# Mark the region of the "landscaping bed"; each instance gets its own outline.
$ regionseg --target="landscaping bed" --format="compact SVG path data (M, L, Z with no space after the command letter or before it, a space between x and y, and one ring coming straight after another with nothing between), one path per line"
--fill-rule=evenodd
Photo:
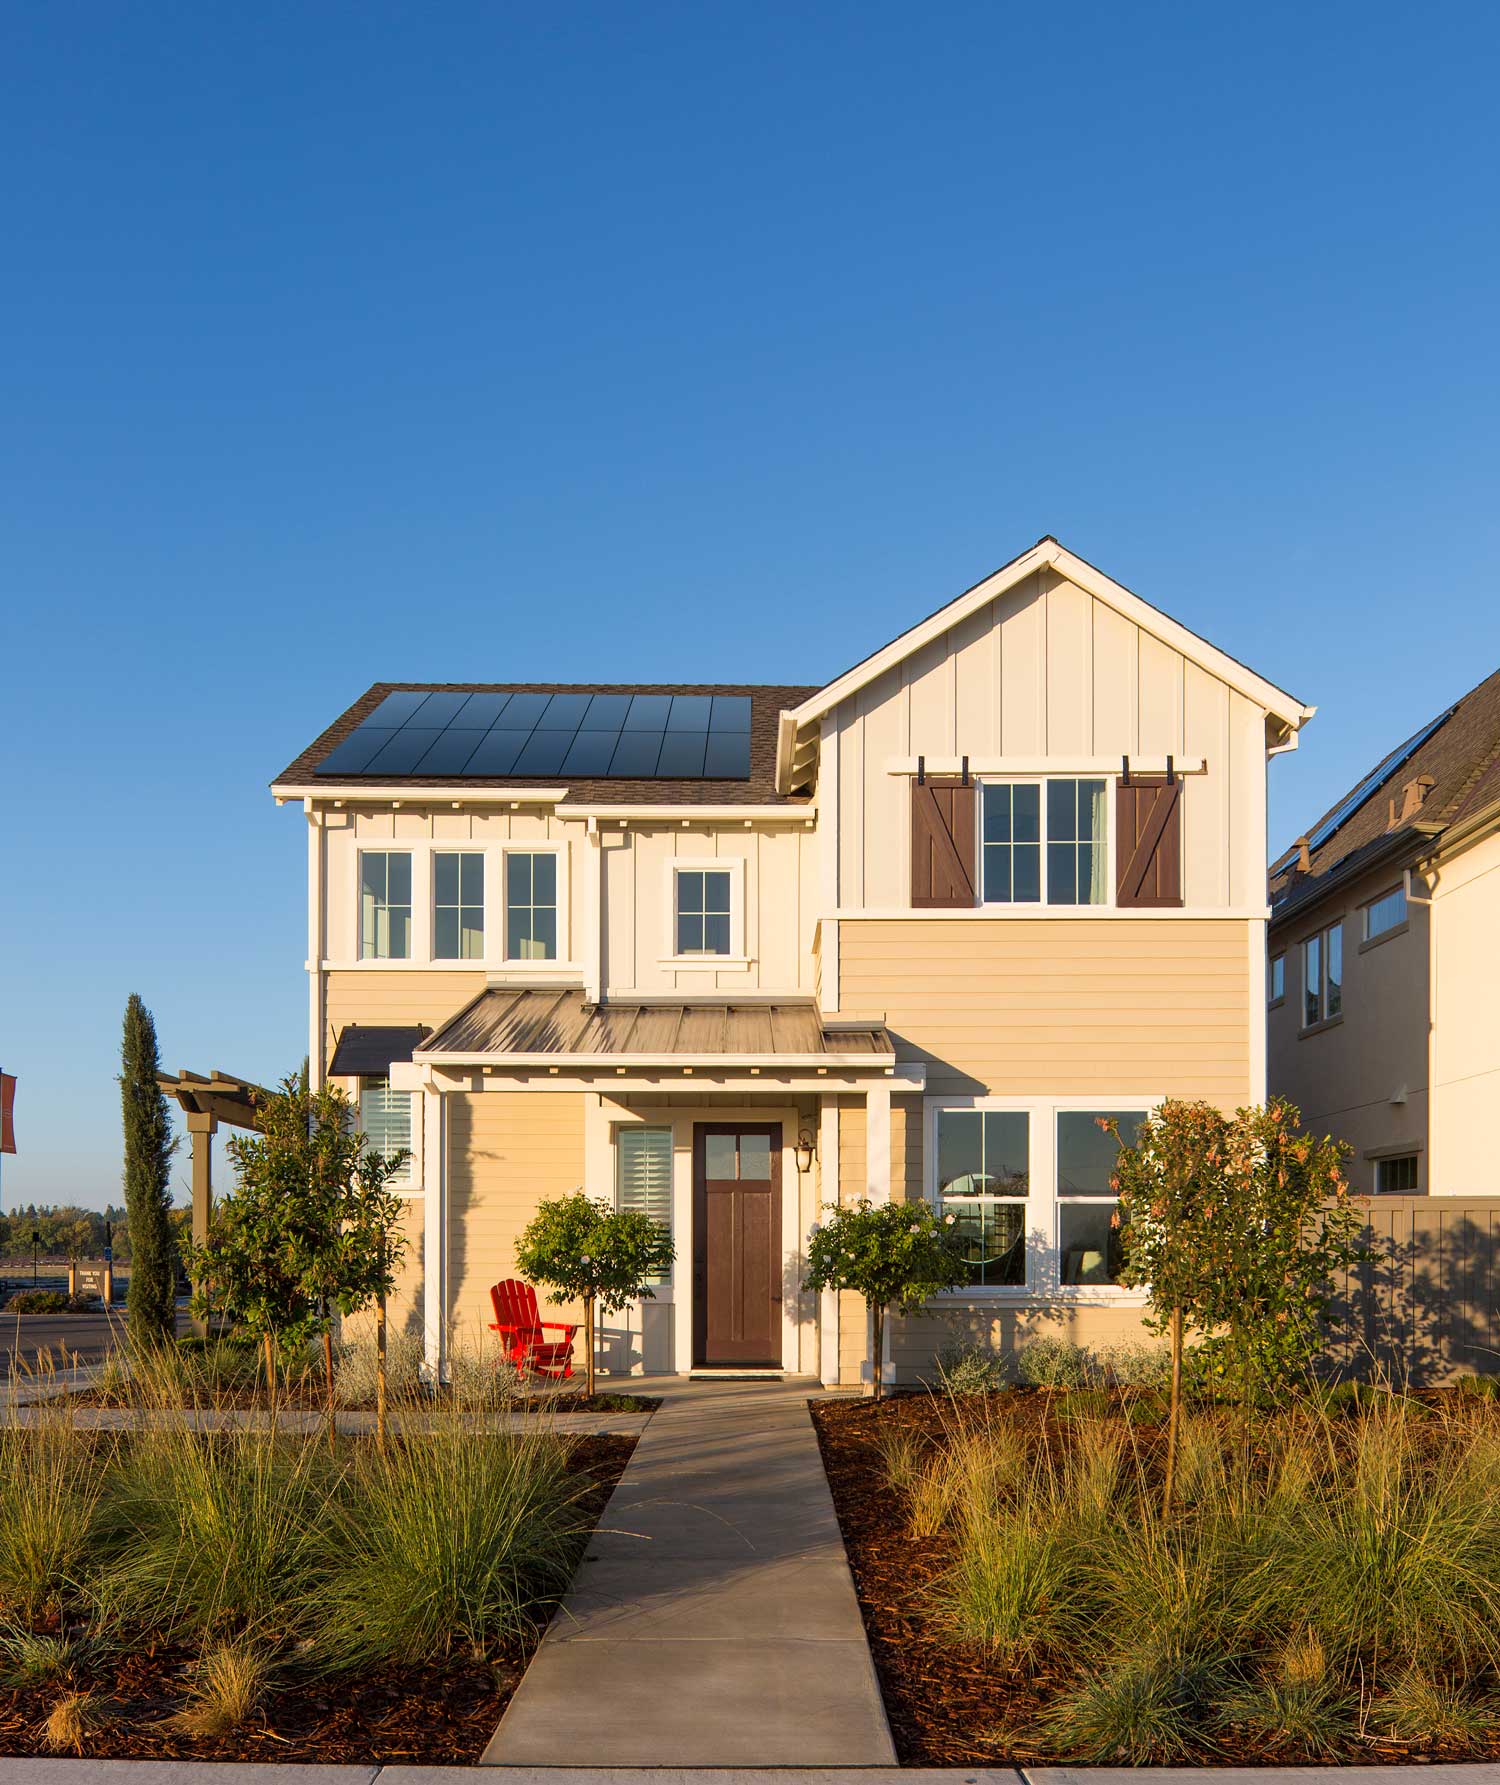
M378 1454L372 1438L343 1439L331 1458L319 1437L203 1436L165 1427L117 1438L80 1431L60 1411L46 1430L0 1433L0 1754L253 1761L476 1763L521 1676L635 1442L630 1436L490 1435L463 1421Z
M1500 1404L1484 1394L1448 1392L1402 1397L1352 1391L1265 1413L1202 1405L1184 1415L1178 1503L1161 1515L1165 1398L1151 1391L1092 1388L812 1402L812 1411L897 1750L903 1764L1318 1764L1500 1760Z

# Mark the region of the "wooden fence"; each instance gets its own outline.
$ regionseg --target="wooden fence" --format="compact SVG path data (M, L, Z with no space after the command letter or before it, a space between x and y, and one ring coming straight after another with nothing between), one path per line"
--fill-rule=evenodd
M1332 1324L1336 1336L1329 1350L1340 1374L1368 1377L1378 1374L1416 1386L1440 1383L1459 1373L1500 1374L1500 1197L1378 1195L1368 1199L1368 1223L1361 1242L1371 1256L1349 1273Z

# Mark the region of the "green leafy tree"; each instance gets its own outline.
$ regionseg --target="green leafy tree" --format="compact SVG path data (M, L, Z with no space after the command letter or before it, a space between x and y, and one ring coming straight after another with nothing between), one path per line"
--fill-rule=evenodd
M617 1210L606 1200L589 1198L581 1189L560 1198L542 1201L516 1247L516 1265L524 1278L556 1290L566 1299L582 1300L585 1315L586 1393L592 1397L595 1386L595 1311L617 1312L636 1299L655 1299L651 1280L664 1274L674 1261L675 1249L668 1233L639 1210Z
M276 1355L298 1355L318 1336L323 1342L332 1429L331 1325L335 1315L357 1312L389 1294L404 1243L399 1231L401 1204L387 1186L405 1163L405 1153L386 1158L369 1150L345 1092L330 1084L312 1093L301 1074L292 1074L272 1096L257 1101L258 1133L231 1138L228 1149L238 1175L235 1189L216 1206L206 1244L188 1251L196 1283L194 1310L206 1316L210 1304L262 1342L268 1381L274 1392Z
M1168 1101L1144 1117L1132 1146L1121 1146L1111 1182L1119 1198L1123 1284L1149 1290L1148 1327L1171 1335L1172 1383L1165 1499L1169 1507L1173 1493L1185 1328L1199 1335L1198 1360L1244 1401L1280 1393L1304 1378L1325 1341L1325 1322L1341 1274L1355 1261L1362 1218L1341 1170L1347 1146L1301 1132L1299 1111L1284 1100L1239 1110L1231 1117L1203 1102ZM1119 1138L1115 1122L1101 1123Z
M885 1319L889 1309L911 1314L936 1293L968 1281L968 1269L952 1231L951 1218L940 1217L927 1201L874 1203L866 1199L850 1205L827 1205L827 1218L809 1240L803 1286L807 1291L846 1290L862 1296L872 1316L874 1347L874 1396L881 1398Z
M138 994L129 995L123 1023L121 1085L124 1138L124 1183L129 1229L131 1265L127 1304L127 1326L132 1339L143 1345L169 1344L175 1336L176 1250L170 1222L169 1166L176 1142L171 1133L168 1104L158 1082L160 1068L154 1020Z

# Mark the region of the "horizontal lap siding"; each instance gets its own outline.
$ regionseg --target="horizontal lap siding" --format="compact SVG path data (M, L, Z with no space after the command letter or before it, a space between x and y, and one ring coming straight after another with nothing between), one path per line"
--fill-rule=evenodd
M334 971L326 973L326 1023L325 1062L330 1059L341 1029L347 1024L425 1025L434 1030L486 988L485 971Z
M449 1314L458 1344L491 1343L489 1289L493 1283L515 1274L514 1244L541 1201L579 1189L584 1179L584 1094L507 1092L450 1095L446 1098L449 1199ZM554 1304L543 1310L545 1318L580 1319L581 1314Z
M408 1334L417 1339L421 1338L423 1307L423 1255L425 1199L417 1196L402 1199L399 1232L404 1244L400 1262L395 1272L396 1285L387 1302L388 1331L391 1335ZM375 1335L375 1316L372 1308L350 1318L343 1323L343 1335L347 1340L373 1343Z
M1201 1098L1232 1107L1249 1096L1249 982L1247 925L1241 920L1105 919L853 920L840 925L841 1008L884 1013L901 1057L926 1063L928 1095L1089 1095L1096 1091Z

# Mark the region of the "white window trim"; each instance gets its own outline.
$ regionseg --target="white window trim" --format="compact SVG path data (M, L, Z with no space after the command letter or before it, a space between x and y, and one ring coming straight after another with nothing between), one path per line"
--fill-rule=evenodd
M566 843L547 841L529 842L518 839L498 844L499 868L497 893L498 915L495 950L488 958L505 971L515 973L550 975L577 974L580 969L572 957L572 916L569 882L569 851ZM534 855L551 854L556 858L556 896L558 920L558 955L550 961L510 956L507 952L508 924L507 888L510 856L515 855Z
M482 968L491 957L491 915L490 882L492 866L484 846L460 843L434 842L429 852L427 882L429 906L429 933L432 965ZM437 920L436 879L436 858L449 855L456 856L478 856L481 862L482 885L481 912L483 948L477 957L437 957L435 953ZM463 872L460 868L460 893Z
M740 854L713 857L671 857L665 865L665 892L666 934L664 951L658 965L675 971L747 970L753 962L746 948L745 923L745 857ZM682 955L677 952L677 877L683 872L728 872L730 879L730 951L724 955L692 954Z
M1043 774L1017 773L976 777L977 801L975 885L978 908L990 913L1025 914L1054 914L1065 911L1098 914L1115 911L1117 894L1114 864L1114 836L1118 775L1052 772ZM1105 819L1102 845L1105 865L1105 899L1098 903L1048 904L1047 819L1046 782L1066 780L1075 781L1094 778L1105 782ZM1035 901L987 901L984 896L984 835L983 788L989 785L1035 785L1039 787L1040 869L1040 898Z
M938 1160L937 1135L939 1118L944 1111L1020 1111L1030 1117L1030 1188L1024 1249L1027 1262L1027 1283L1023 1286L960 1286L935 1298L938 1302L991 1302L1015 1305L1096 1304L1129 1307L1147 1306L1149 1293L1113 1285L1062 1285L1061 1280L1060 1224L1063 1201L1100 1202L1103 1198L1061 1198L1057 1191L1057 1116L1070 1111L1152 1111L1164 1100L1161 1094L1109 1092L1085 1097L1046 1096L1029 1098L934 1096L924 1097L924 1196L935 1209L942 1210L937 1180Z

